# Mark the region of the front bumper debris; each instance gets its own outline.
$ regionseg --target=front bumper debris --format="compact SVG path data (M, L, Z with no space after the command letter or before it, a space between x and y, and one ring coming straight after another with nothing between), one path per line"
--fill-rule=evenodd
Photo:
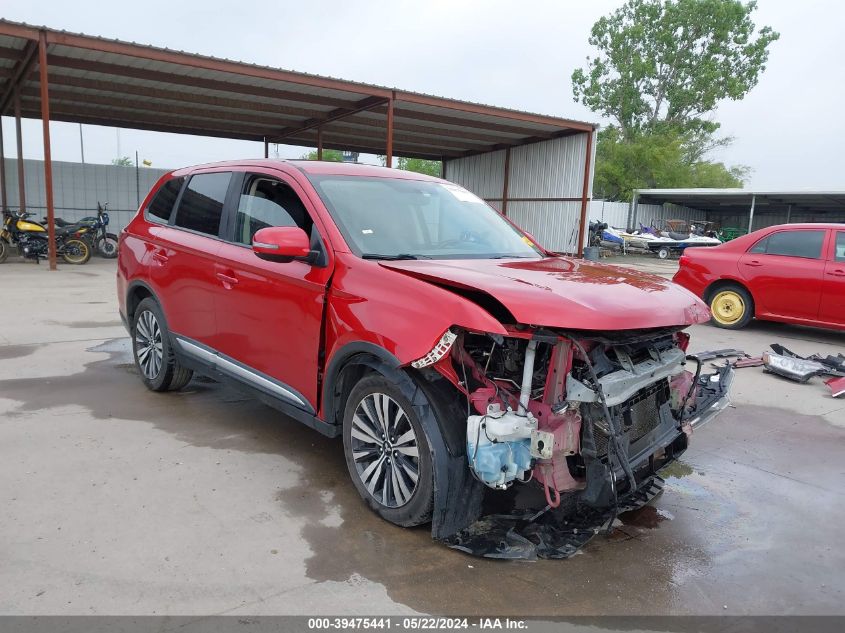
M647 504L663 490L664 480L657 475L651 475L632 493L618 499L618 507L596 509L587 507L548 509L537 512L515 512L511 514L492 514L483 517L468 527L442 540L448 547L474 555L488 558L529 560L544 559L565 559L573 555L595 536L610 525L618 514L635 510Z
M700 428L713 419L726 408L730 405L729 392L734 379L735 372L731 364L719 368L717 372L700 376L697 387L697 392L695 400L684 416L684 422L688 423L694 429Z

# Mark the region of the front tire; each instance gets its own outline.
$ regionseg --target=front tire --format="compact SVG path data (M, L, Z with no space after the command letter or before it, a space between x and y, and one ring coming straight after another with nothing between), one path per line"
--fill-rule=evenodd
M348 469L354 485L363 499L374 512L389 522L405 527L420 525L431 520L433 501L433 469L429 444L421 423L412 405L393 382L379 374L369 374L360 380L352 390L347 401L343 421L343 444Z
M669 248L665 247L661 247L657 252L657 257L662 260L668 259L670 256L671 252Z
M118 253L118 240L116 234L108 233L105 238L100 238L95 241L95 249L100 256L107 259L113 259L117 257Z
M183 367L178 363L172 350L170 337L161 308L153 298L146 298L140 302L135 312L132 330L132 344L135 363L142 381L150 390L158 392L182 389L192 378L192 371Z
M0 264L4 263L7 259L9 255L10 246L4 239L0 238Z
M720 286L710 294L709 303L712 317L711 321L713 325L726 329L742 329L753 319L754 310L753 299L747 289L735 284Z

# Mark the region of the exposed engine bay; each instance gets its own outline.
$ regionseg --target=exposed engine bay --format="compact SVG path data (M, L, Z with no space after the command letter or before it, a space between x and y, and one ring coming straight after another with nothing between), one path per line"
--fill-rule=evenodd
M466 459L473 476L489 490L502 492L516 485L534 486L538 504L505 514L487 515L445 541L450 545L478 555L512 558L569 556L617 514L648 502L663 486L656 472L679 456L686 448L692 429L710 420L726 406L733 371L727 367L714 374L701 375L701 363L685 353L689 336L677 329L590 333L573 333L514 326L508 337L462 331L448 331L431 353L413 364L417 368L431 366L449 379L467 399Z

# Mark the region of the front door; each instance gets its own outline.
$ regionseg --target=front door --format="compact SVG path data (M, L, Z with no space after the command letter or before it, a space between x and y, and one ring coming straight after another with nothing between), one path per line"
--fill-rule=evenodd
M823 251L827 231L823 229L786 229L774 232L757 242L739 261L739 272L747 282L755 299L757 314L816 320L819 314L825 265Z
M824 322L841 324L845 324L845 231L836 231L833 247L833 255L826 264L822 301L819 319Z
M310 202L297 183L281 174L245 173L239 195L233 199L226 242L221 245L215 270L220 289L216 294L216 311L219 351L244 367L247 380L304 409L316 410L320 342L326 290L331 273L325 243L319 236ZM252 238L257 230L269 226L298 226L312 237L312 246L323 251L322 259L315 264L298 261L283 263L266 261L257 257L251 249Z

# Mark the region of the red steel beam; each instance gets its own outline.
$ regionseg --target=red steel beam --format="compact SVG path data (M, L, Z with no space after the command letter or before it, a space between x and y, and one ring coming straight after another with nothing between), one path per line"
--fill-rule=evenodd
M323 128L318 126L317 131L317 160L323 160Z
M49 270L56 271L56 246L55 235L53 186L51 156L50 129L50 117L48 85L47 38L46 31L41 31L38 43L39 73L42 127L43 133L45 183L46 195L48 239L48 248Z
M393 127L394 123L394 100L391 98L388 102L387 107L386 128L386 144L385 163L386 167L391 168L392 166L393 150L393 135L394 131Z
M396 101L434 107L451 109L457 111L493 117L500 119L508 119L533 124L550 126L560 129L568 129L580 131L592 131L593 125L588 123L531 113L512 110L479 104L457 101L439 97L398 91L394 93Z
M193 87L250 96L258 96L296 102L333 107L342 107L350 105L349 101L342 99L301 93L261 86L253 86L230 81L193 77L182 74L138 68L117 64L50 55L51 66L112 75L116 78L125 77L168 84L171 88L181 86Z
M269 158L269 143L267 137L264 137L263 146L264 144L264 158L267 159Z
M51 98L53 104L77 104L81 106L95 105L108 107L109 111L117 113L136 111L152 114L180 115L184 116L186 121L193 119L209 119L228 122L235 121L255 124L267 130L276 126L281 118L286 118L290 115L283 114L273 116L263 114L259 116L249 112L230 112L219 110L204 110L200 108L164 102L132 100L124 99L118 97L98 95L72 91L51 89ZM32 97L37 96L37 91L29 88L22 89L22 97ZM54 84L51 80L51 88Z
M306 120L296 126L292 126L282 130L272 138L276 139L281 139L299 134L314 128L319 128L323 125L372 108L384 104L386 100L381 97L368 97L357 102L349 107L338 108L321 117L317 117Z
M505 151L502 200L502 214L507 216L508 193L510 169L511 148L507 148Z
M51 87L60 86L115 94L109 95L100 95L120 98L129 95L160 100L169 100L180 104L193 104L207 107L231 110L248 111L254 114L265 113L269 116L287 116L298 119L313 116L315 110L307 108L287 106L274 103L196 93L184 90L178 91L162 88L91 79L67 75L58 75L52 67L50 81ZM80 93L83 98L87 97L91 92Z
M589 131L587 135L583 181L579 227L577 250L577 256L583 256L584 240L585 229L586 225L590 192L590 176L592 153L593 131Z
M149 60L167 63L182 67L197 68L274 81L279 81L320 88L386 98L391 96L391 90L375 86L299 73L244 63L225 60L146 46L63 32L50 31L50 43L71 47L80 48L121 55L132 58Z
M4 93L0 99L0 114L6 111L13 97L14 92L29 73L33 66L37 58L38 44L31 41L26 44L20 59L12 71L11 78Z
M15 120L17 157L19 196L19 207L21 211L26 211L26 200L23 153L22 148L21 111L21 101L19 92L15 91L13 99Z
M3 141L2 118L0 118L0 218L7 208L6 176L5 163L5 155Z
M114 109L92 105L84 108L64 103L54 103L51 108L55 114L60 114L70 118L71 122L76 122L72 117L79 117L79 122L86 123L86 118L97 118L100 122L95 124L119 127L133 128L135 123L153 125L161 123L162 131L174 131L174 128L182 133L189 133L193 130L214 130L222 132L230 129L233 134L232 138L241 138L246 135L257 140L262 140L266 131L266 127L249 124L232 125L226 122L214 121L190 121L184 117L130 110L118 111ZM30 112L39 110L40 104L38 100L30 99L25 99L26 110Z

